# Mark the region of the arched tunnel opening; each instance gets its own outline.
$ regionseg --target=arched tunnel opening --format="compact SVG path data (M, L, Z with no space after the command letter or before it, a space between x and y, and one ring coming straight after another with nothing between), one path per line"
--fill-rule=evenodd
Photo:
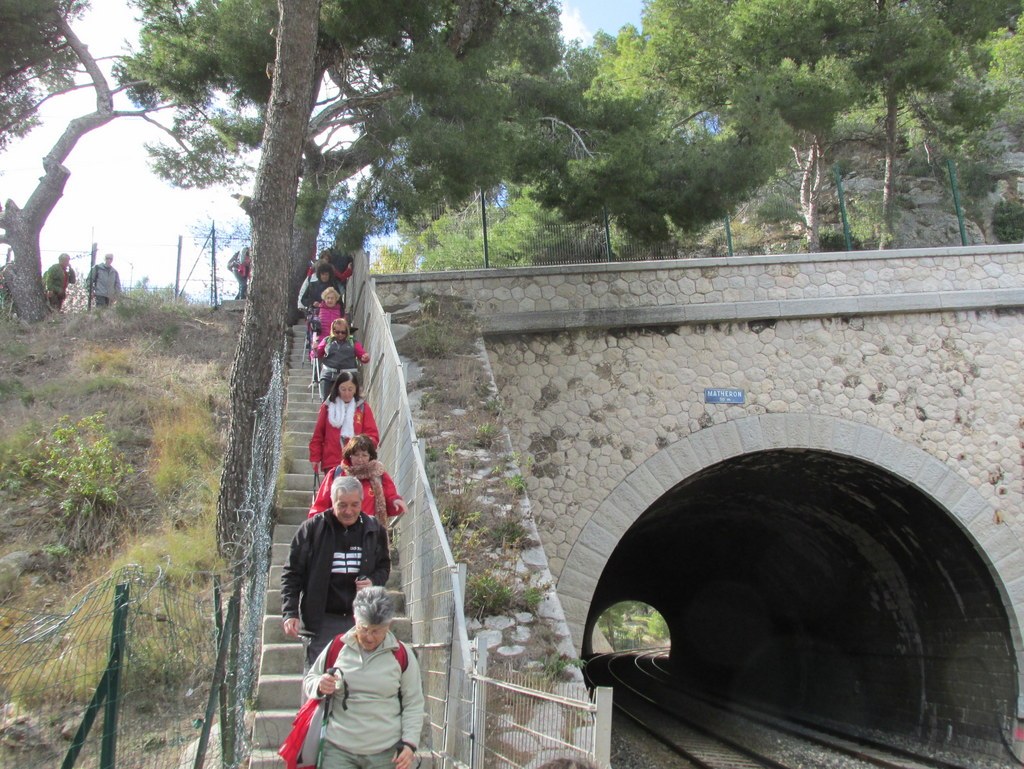
M712 466L678 484L641 515L621 539L599 579L587 623L584 652L589 653L595 623L605 609L621 601L645 601L663 614L672 638L670 659L675 678L682 686L765 707L786 716L848 727L850 732L884 733L933 748L947 746L1003 757L1013 727L1017 694L1017 671L1008 615L982 554L953 518L917 488L871 464L819 451L778 450L743 455Z

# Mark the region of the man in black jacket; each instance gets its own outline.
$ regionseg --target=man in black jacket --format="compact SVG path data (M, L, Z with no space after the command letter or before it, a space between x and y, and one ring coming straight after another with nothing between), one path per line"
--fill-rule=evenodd
M288 562L282 575L282 606L283 628L286 635L293 638L303 637L306 647L306 665L307 669L335 635L345 632L353 626L352 602L358 590L374 585L384 586L390 574L390 555L386 533L375 519L361 514L362 484L356 477L340 476L331 486L332 509L307 519L299 528L292 541Z

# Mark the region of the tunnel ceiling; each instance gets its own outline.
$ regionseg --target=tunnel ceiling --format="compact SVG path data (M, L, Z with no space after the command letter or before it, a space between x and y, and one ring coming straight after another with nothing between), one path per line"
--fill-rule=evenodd
M853 459L821 452L792 450L755 453L727 460L683 481L651 506L622 537L597 584L587 628L591 628L604 609L621 600L641 600L663 613L672 633L672 658L681 679L738 696L772 701L777 707L839 718L871 728L880 726L927 737L942 730L946 713L959 731L994 739L993 724L1009 717L1015 704L1017 675L1006 613L982 556L950 516L921 492L881 469ZM836 713L835 687L857 694ZM976 708L977 729L969 723Z

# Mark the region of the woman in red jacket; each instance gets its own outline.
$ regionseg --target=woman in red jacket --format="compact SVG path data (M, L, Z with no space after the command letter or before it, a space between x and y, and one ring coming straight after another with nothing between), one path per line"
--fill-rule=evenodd
M309 460L315 473L327 472L341 462L343 449L350 439L358 435L365 435L371 439L375 448L379 440L379 431L371 408L360 396L359 381L354 373L342 371L334 381L327 398L320 407L312 436L309 445Z
M339 473L357 478L361 481L363 489L362 511L365 515L373 517L386 527L388 518L399 516L407 511L407 507L398 493L393 481L377 458L376 445L367 435L358 435L350 440L343 451L343 462L332 471L325 474L309 511L309 518L331 508L330 489L335 476Z

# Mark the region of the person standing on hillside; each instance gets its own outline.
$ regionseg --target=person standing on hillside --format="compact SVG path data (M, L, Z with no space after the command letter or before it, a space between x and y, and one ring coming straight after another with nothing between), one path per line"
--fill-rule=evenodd
M76 283L76 274L70 266L70 257L66 252L59 256L57 263L48 268L43 277L45 296L51 311L62 311L63 304L66 298L68 285Z
M245 300L247 296L247 283L252 271L251 252L249 247L245 247L239 251L234 253L227 264L228 269L235 277L238 284L238 292L235 299L241 300Z
M336 479L330 488L331 508L306 520L299 528L292 541L288 561L284 568L281 589L283 632L290 638L303 638L306 644L306 666L311 665L334 637L351 629L354 624L352 605L357 592L369 587L385 585L390 575L391 563L387 535L375 519L362 513L362 484L358 479L344 476Z
M94 298L94 302L97 307L109 306L117 297L121 290L120 280L117 270L112 267L113 254L105 254L104 263L95 265L91 271L88 283L89 289Z

